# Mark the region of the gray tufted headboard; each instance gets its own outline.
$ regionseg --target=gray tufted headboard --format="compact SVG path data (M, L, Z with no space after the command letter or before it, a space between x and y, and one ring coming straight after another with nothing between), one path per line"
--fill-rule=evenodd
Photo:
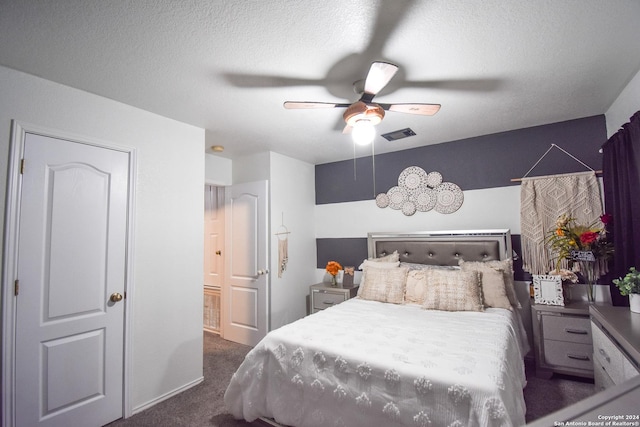
M368 257L380 257L398 251L401 262L405 262L436 265L458 265L460 259L467 261L485 261L506 259L512 256L510 230L506 229L496 230L475 230L393 233L368 233Z

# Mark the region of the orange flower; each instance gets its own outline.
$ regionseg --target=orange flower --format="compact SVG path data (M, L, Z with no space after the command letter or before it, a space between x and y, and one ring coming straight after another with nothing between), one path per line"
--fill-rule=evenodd
M556 235L559 236L564 236L564 232L561 228L557 228L559 229L556 229Z
M329 261L326 267L326 271L333 276L337 275L339 271L343 269L343 267L338 262L334 261Z

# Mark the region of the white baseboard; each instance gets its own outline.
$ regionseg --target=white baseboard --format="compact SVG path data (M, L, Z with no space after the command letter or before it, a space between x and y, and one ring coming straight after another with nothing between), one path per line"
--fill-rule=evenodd
M203 382L204 380L204 376L202 376L197 379L180 387L169 392L154 399L143 404L133 408L132 415L143 411L161 402L179 394Z

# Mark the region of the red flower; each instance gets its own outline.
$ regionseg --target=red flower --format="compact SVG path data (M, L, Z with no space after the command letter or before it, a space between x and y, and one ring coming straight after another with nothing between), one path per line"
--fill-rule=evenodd
M597 241L599 234L595 232L591 231L583 232L580 236L580 242L584 245L589 245Z
M600 219L602 223L606 225L610 223L611 222L613 218L611 214L606 213L602 215L601 215Z

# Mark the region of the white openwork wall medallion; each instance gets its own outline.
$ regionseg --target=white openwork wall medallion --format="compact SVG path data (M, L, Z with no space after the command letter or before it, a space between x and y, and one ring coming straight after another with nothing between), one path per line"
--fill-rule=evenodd
M443 176L438 172L427 173L421 168L414 165L403 170L398 177L398 185L391 188L385 193L381 193L376 196L376 205L381 208L389 207L396 210L400 210L409 217L417 212L426 212L432 210L445 214L453 213L460 208L464 200L463 192L456 184L449 182L443 182Z

